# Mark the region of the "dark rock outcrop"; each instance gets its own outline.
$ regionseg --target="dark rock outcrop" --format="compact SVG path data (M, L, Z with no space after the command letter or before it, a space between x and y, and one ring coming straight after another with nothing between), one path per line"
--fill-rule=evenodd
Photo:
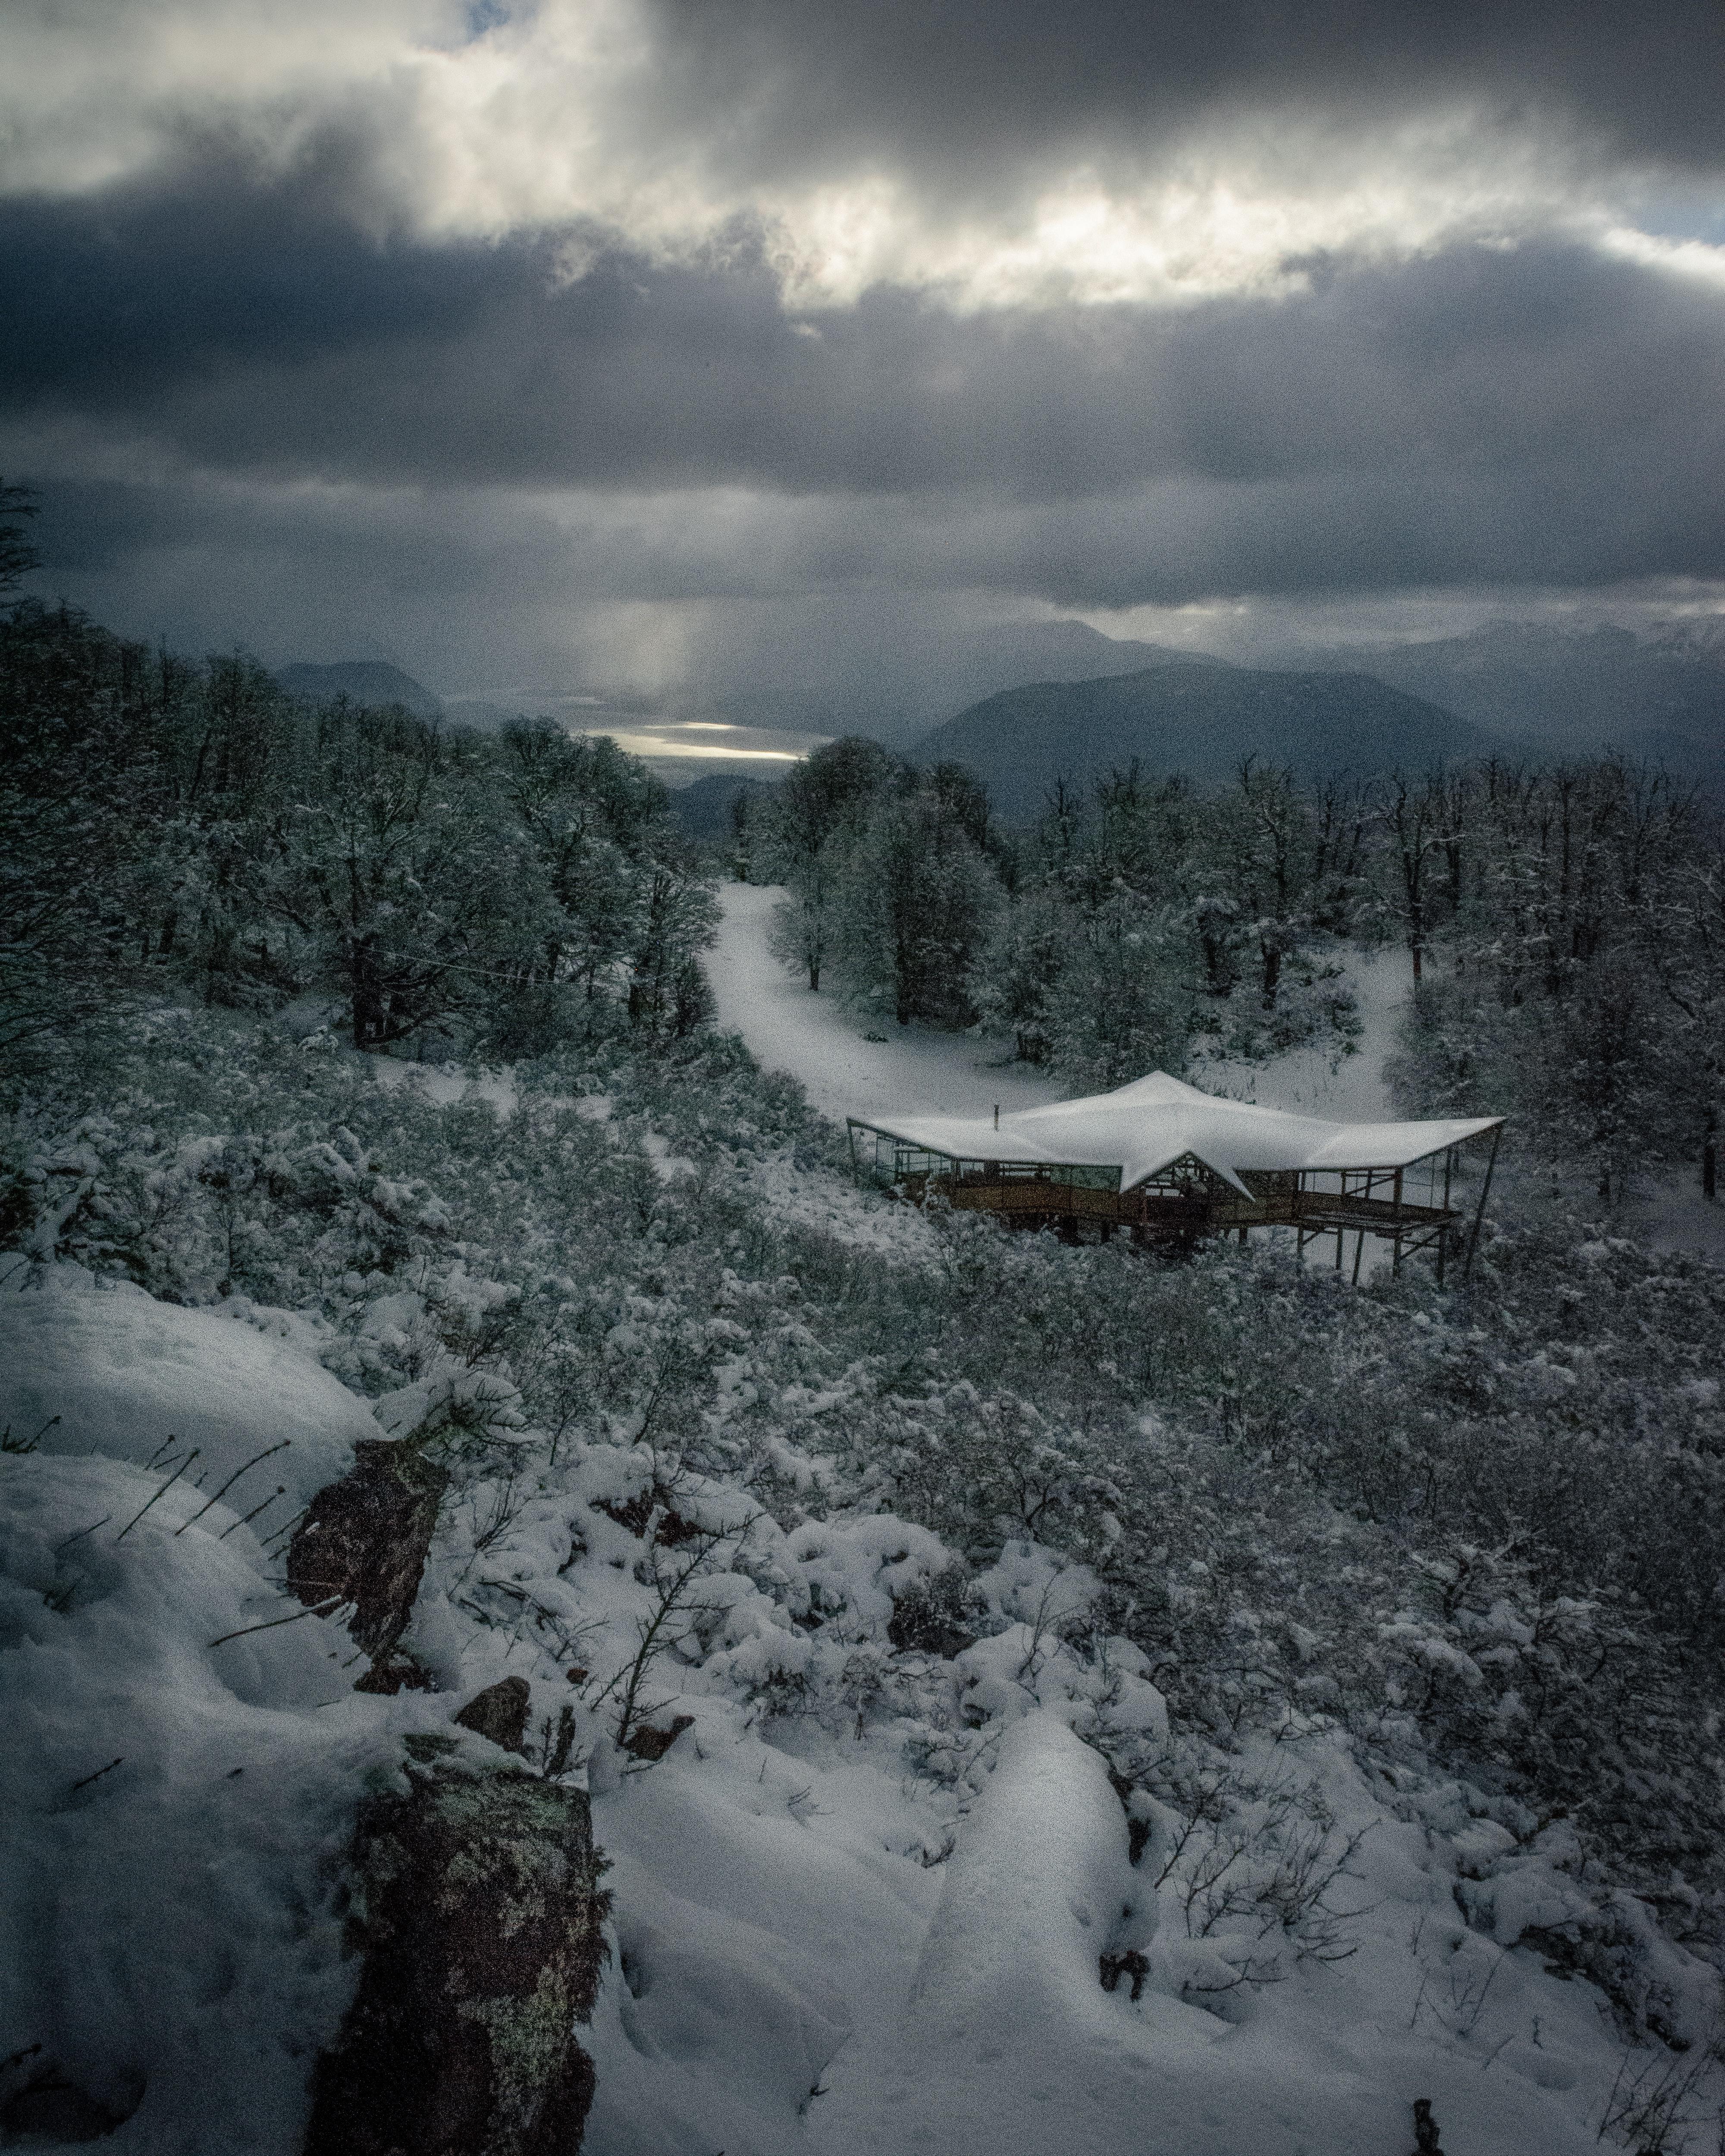
M651 1763L664 1758L685 1730L693 1726L695 1717L685 1713L674 1717L667 1727L658 1727L648 1721L636 1724L622 1740L622 1748L637 1760Z
M506 1751L525 1754L526 1727L531 1702L530 1687L523 1678L510 1676L480 1691L454 1716L455 1723L492 1742Z
M600 1930L607 1908L587 1799L506 1762L488 1762L451 1739L410 1738L409 1794L378 1799L362 1813L354 1852L356 1892L349 1936L365 1958L357 1994L334 2047L319 2061L304 2156L572 2156L580 2148L595 2075L575 2030L590 2017L606 1950Z
M359 1688L394 1691L409 1673L396 1667L395 1647L412 1614L447 1480L447 1471L397 1440L360 1440L352 1470L316 1496L289 1546L286 1577L290 1590L308 1607L352 1604L351 1634L371 1658L372 1667Z

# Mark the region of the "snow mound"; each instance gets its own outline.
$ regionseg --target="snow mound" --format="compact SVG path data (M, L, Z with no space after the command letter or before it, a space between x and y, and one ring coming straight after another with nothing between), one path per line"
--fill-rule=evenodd
M210 1490L268 1446L292 1440L235 1491L237 1496L257 1485L251 1502L284 1483L283 1517L347 1470L356 1440L381 1434L367 1402L348 1390L316 1359L308 1320L244 1303L211 1311L162 1304L128 1284L96 1286L86 1274L64 1268L23 1292L0 1293L0 1429L8 1425L15 1445L41 1432L40 1452L59 1455L98 1453L142 1466L177 1439L174 1457L195 1446L200 1455L192 1477Z
M193 1525L201 1499L181 1486L124 1532L162 1480L116 1460L0 1457L0 1693L7 1702L7 1743L0 1750L0 1815L8 1820L7 1860L0 1866L0 1935L30 1946L0 1961L0 2054L28 2053L13 2075L51 2076L68 2089L43 2097L50 2138L83 2138L113 2126L116 2156L290 2156L303 2133L309 2060L332 2036L350 1997L357 1964L344 1958L335 1878L360 1799L399 1756L398 1729L437 1714L423 1697L381 1702L351 1692L352 1643L338 1625L300 1614L275 1586L249 1531L220 1538L221 1511Z
M1135 1897L1125 1817L1101 1758L1050 1714L1038 1710L1007 1729L1000 1742L998 1764L962 1830L912 1990L912 2041L923 2030L944 2045L975 2041L1010 2049L1070 2041L1072 2019L1106 2024L1118 2018L1114 2001L1100 1989L1099 1958Z
M673 1753L649 1775L627 1778L594 1803L595 1832L614 1864L619 1961L601 1997L591 2033L599 2081L586 2146L591 2156L783 2156L809 2148L834 2061L860 2034L878 2040L889 2027L902 1966L915 1955L932 1897L931 1873L887 1854L887 1843L918 1808L865 1760L822 1773L759 1744L720 1701L701 1701L699 1756ZM821 1803L812 1813L804 1802L817 1783Z

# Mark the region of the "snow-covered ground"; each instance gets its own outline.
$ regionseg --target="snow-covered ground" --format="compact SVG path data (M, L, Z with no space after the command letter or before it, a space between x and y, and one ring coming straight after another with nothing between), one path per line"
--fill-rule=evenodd
M886 1024L862 1017L830 991L814 993L768 952L766 927L783 890L730 883L720 888L722 919L717 942L706 960L721 1027L740 1034L763 1068L787 1071L803 1082L814 1106L836 1120L887 1111L973 1115L1039 1106L1068 1096L1070 1089L1056 1078L1012 1059L1009 1044L990 1036ZM1343 1121L1380 1119L1391 1114L1381 1075L1406 988L1406 960L1396 951L1351 953L1348 970L1358 998L1363 1028L1355 1054L1339 1057L1323 1047L1299 1049L1260 1064L1215 1060L1195 1074L1208 1091Z
M968 1762L955 1777L914 1765L901 1720L762 1719L749 1682L822 1650L747 1574L721 1574L730 1612L712 1652L674 1678L694 1727L649 1772L594 1769L594 1827L612 1863L616 1953L590 2035L599 2076L590 2156L892 2156L922 2148L946 2156L1379 2156L1411 2144L1411 2100L1431 2097L1448 2146L1469 2156L1577 2156L1593 2147L1622 2052L1590 1985L1557 1980L1522 1934L1576 1907L1559 1829L1522 1848L1442 1789L1394 1805L1324 1731L1246 1762L1266 1779L1321 1791L1337 1835L1363 1835L1333 1893L1325 1959L1274 1949L1276 1982L1234 1983L1264 1943L1249 1920L1191 1938L1175 1886L1153 1884L1179 1821L1156 1815L1143 1862L1129 1864L1126 1815L1085 1734L1099 1712L1160 1741L1166 1711L1126 1642L1109 1678L1023 1620L1060 1561L1025 1544L982 1578L1003 1630L910 1677L927 1700L950 1692ZM227 1401L234 1455L264 1445L285 1417L334 1460L369 1417L321 1368L305 1328L206 1317L69 1277L31 1296L33 1352L86 1354L105 1317L122 1324L61 1453L0 1458L0 1671L9 1724L0 1775L11 1853L0 1869L0 1931L31 1944L0 1979L7 2044L40 2043L89 2100L116 2117L115 2156L294 2156L311 2057L334 2034L354 1978L341 1954L336 1865L354 1807L408 1730L436 1726L506 1668L531 1673L542 1711L562 1679L508 1631L471 1621L472 1549L449 1522L412 1637L448 1689L384 1700L350 1692L352 1645L336 1622L292 1615L253 1532L235 1527L245 1489L199 1517L211 1487L172 1486L124 1538L117 1528L162 1486L122 1394L128 1368L146 1419L173 1371L206 1412ZM521 1581L593 1640L634 1621L634 1536L591 1505L646 1470L644 1455L588 1447L491 1547L481 1575ZM881 1516L770 1532L751 1570L789 1594L818 1578L867 1626L891 1611L886 1584L941 1562L934 1537ZM1100 1956L1142 1953L1143 1996L1101 1984ZM1678 2015L1702 2013L1707 1978L1670 1958ZM34 1383L7 1373L0 1413L36 1412Z
M1664 1252L1685 1252L1702 1256L1717 1265L1725 1265L1725 1204L1702 1198L1696 1169L1691 1167L1648 1180L1644 1188L1632 1194L1625 1210L1629 1223L1646 1237L1653 1249Z
M1193 1943L1127 1861L1123 1818L1098 1755L1069 1732L1070 1702L1043 1707L1025 1687L943 1864L931 1864L942 1812L885 1744L803 1738L788 1753L698 1716L699 1745L598 1801L594 1819L615 1870L626 1984L613 1986L596 2029L601 2086L590 2143L595 2156L1380 2156L1412 2146L1412 2099L1430 2097L1448 2148L1474 2156L1578 2156L1594 2147L1617 2056L1590 1987L1554 1981L1534 1952L1511 1950L1464 1923L1452 1891L1471 1825L1459 1804L1447 1835L1388 1816L1341 1753L1323 1744L1296 1771L1318 1774L1348 1825L1368 1829L1345 1899L1357 1911L1347 1960L1296 1966L1267 1989L1226 1992L1213 2012L1176 1994L1194 1971L1225 1981L1231 1939ZM1101 1989L1097 1964L1130 1910L1139 1917L1152 1973L1141 2000Z
M1411 986L1407 955L1396 948L1350 950L1346 954L1346 974L1355 994L1360 1030L1351 1053L1339 1053L1334 1042L1322 1042L1291 1050L1260 1063L1216 1059L1201 1063L1193 1074L1195 1083L1228 1097L1307 1113L1339 1122L1393 1120L1396 1112L1383 1077L1384 1063L1395 1049L1395 1029Z
M1383 2156L1412 2146L1412 2101L1428 2097L1455 2156L1584 2156L1625 2087L1702 2053L1627 2052L1603 1993L1548 1964L1553 1927L1598 1912L1562 1822L1515 1837L1459 1788L1368 1776L1326 1719L1245 1743L1236 1763L1266 1835L1239 1860L1287 1908L1314 1851L1359 1837L1313 1923L1271 1922L1250 1892L1210 1922L1198 1879L1228 1846L1138 1792L1141 1863L1094 1739L1168 1741L1168 1709L1137 1649L1069 1647L1042 1619L1081 1609L1097 1583L1049 1548L1014 1540L977 1580L979 1637L951 1658L888 1650L896 1593L937 1575L947 1554L928 1529L865 1509L820 1517L821 1440L844 1399L785 1392L774 1467L810 1500L811 1517L783 1529L738 1486L696 1478L679 1503L740 1522L737 1564L704 1582L706 1615L655 1693L693 1723L650 1769L622 1761L521 1596L603 1676L627 1663L649 1603L646 1545L617 1515L651 1484L655 1460L630 1443L573 1445L509 1488L480 1481L448 1507L407 1642L442 1688L391 1699L354 1694L352 1640L286 1599L270 1527L438 1378L373 1405L331 1376L321 1321L248 1304L187 1310L68 1269L0 1288L0 1936L29 1946L0 1958L0 2057L40 2044L119 2156L295 2156L311 2059L334 2036L356 1975L342 1953L339 1867L355 1810L413 1731L442 1727L479 1688L508 1673L530 1679L536 1721L582 1699L596 1835L612 1863L614 1953L588 2038L599 2072L588 2156ZM809 996L767 957L762 930L774 894L731 887L711 973L726 1023L838 1116L901 1100L953 1111L1051 1097L1055 1088L992 1064L977 1041L919 1032L873 1044L834 998ZM1358 968L1365 1037L1337 1070L1309 1050L1230 1074L1247 1096L1343 1118L1384 1113L1379 1068L1403 982L1394 953ZM775 1158L773 1210L918 1261L929 1230L920 1216ZM1715 2008L1716 1979L1656 1936L1642 1904L1615 1895L1612 1918L1645 1956L1669 2025L1698 2040ZM1101 1957L1131 1953L1143 1981L1103 1988ZM782 1677L793 1712L770 1712L762 1686ZM648 1152L664 1178L682 1167L665 1142Z

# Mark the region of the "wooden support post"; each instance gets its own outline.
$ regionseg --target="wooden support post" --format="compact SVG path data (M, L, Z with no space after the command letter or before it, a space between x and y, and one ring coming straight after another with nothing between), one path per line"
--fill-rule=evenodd
M1336 1253L1333 1269L1339 1274L1343 1269L1344 1238L1345 1231L1342 1227L1338 1226L1336 1231Z
M1497 1156L1502 1126L1501 1122L1493 1130L1491 1149L1486 1176L1470 1234L1463 1271L1464 1279L1470 1276L1486 1205L1489 1194Z
M1360 1278L1365 1230L1362 1229L1358 1232L1355 1254L1352 1274L1352 1284L1357 1286Z
M1393 1240L1393 1276L1399 1275L1402 1257L1400 1224L1404 1187L1404 1171L1399 1168L1394 1172L1393 1184L1393 1204L1394 1210L1394 1232Z

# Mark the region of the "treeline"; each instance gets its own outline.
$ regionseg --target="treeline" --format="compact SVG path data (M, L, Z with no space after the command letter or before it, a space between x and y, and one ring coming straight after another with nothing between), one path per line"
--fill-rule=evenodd
M1385 839L1418 957L1429 954L1404 1028L1404 1050L1392 1073L1411 1113L1512 1112L1518 1143L1543 1158L1586 1163L1603 1197L1620 1196L1635 1169L1682 1161L1697 1166L1705 1196L1715 1197L1722 1088L1725 1088L1725 860L1717 816L1695 793L1661 775L1611 759L1538 770L1491 763L1398 792Z
M716 916L711 891L670 817L665 790L645 767L606 741L572 740L548 721L514 726L498 737L443 731L401 711L297 700L243 655L195 661L116 638L72 609L23 603L0 619L0 1052L28 1063L53 1036L125 1003L190 993L207 1004L270 1009L309 992L338 994L356 1047L454 1045L503 1056L537 1051L567 1036L624 1029L648 1041L687 1034L708 1014L708 993L696 957Z
M1002 831L976 778L957 765L922 770L868 741L842 740L814 753L740 824L737 865L744 875L789 886L773 926L777 949L816 988L826 981L882 1016L962 1027L981 1021L1011 1036L1022 1059L1053 1065L1080 1087L1109 1087L1158 1067L1178 1072L1200 1047L1254 1056L1322 1035L1344 1047L1358 1024L1339 959L1344 942L1399 946L1416 990L1396 1079L1411 1113L1510 1113L1517 1142L1539 1158L1585 1160L1613 1192L1633 1167L1683 1158L1697 1163L1712 1195L1725 1066L1725 865L1716 817L1690 788L1617 757L1543 768L1491 762L1422 776L1305 785L1287 772L1247 762L1230 787L1204 793L1185 780L1117 771L1081 798L1057 788L1034 830Z
M1204 796L1182 778L1149 780L1135 767L1103 780L1087 800L1057 788L1040 826L1026 834L1001 831L976 778L956 764L922 771L868 741L843 740L819 751L788 776L776 800L745 824L747 874L790 887L775 923L776 948L817 988L828 975L856 999L896 1019L963 1026L981 1020L1010 1033L1024 1060L1055 1065L1077 1083L1107 1086L1157 1066L1178 1070L1206 1032L1247 1053L1289 1045L1326 1027L1349 1031L1353 1004L1332 955L1337 937L1357 932L1372 912L1369 807L1358 788L1302 789L1288 773L1248 764L1227 793Z

